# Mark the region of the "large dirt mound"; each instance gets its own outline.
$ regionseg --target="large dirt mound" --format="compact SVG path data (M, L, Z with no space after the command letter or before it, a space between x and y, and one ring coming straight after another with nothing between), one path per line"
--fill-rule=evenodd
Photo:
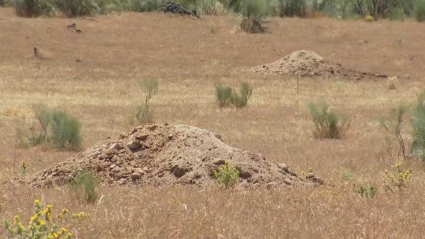
M65 184L71 181L75 176L77 171L87 169L92 170L101 182L107 184L136 184L158 186L183 185L193 185L203 187L214 183L212 171L228 161L240 170L240 186L258 185L274 186L279 185L315 185L322 182L313 176L306 178L300 178L284 164L278 164L267 161L260 155L234 148L224 143L219 136L207 130L183 125L170 126L166 124L161 125L153 124L142 127L135 128L131 133L102 141L93 147L89 149L30 178L25 179L24 183L42 187Z
M358 79L369 78L385 78L389 76L362 72L344 68L340 64L336 64L326 60L321 56L316 53L311 51L302 50L300 51L296 51L275 62L269 64L257 66L252 69L256 72L269 73L283 75L297 75L305 77L307 76L312 77L317 76L331 78L329 77L340 78Z

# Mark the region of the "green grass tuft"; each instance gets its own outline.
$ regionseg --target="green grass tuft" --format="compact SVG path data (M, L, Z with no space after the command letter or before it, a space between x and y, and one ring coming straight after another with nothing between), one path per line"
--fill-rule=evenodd
M346 131L349 127L349 124L345 117L339 115L333 111L331 109L327 103L323 101L317 103L310 102L308 105L311 114L316 131L314 135L318 138L341 139Z

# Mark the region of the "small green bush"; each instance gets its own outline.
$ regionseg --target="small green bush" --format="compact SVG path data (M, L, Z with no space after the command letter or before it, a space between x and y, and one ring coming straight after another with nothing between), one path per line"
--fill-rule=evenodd
M55 10L54 3L50 0L15 0L13 3L14 8L17 15L23 17L37 17L43 15L49 16L53 16L55 14Z
M226 107L232 105L236 107L237 108L242 108L247 106L248 101L250 98L252 94L252 89L249 85L249 84L245 82L241 84L240 92L239 93L234 89L220 85L220 84L216 85L216 98L220 107Z
M274 15L278 15L281 17L305 17L306 13L307 5L305 0L276 0L272 2L272 6L274 13Z
M414 106L413 111L413 115L411 123L413 130L413 141L411 149L411 153L415 156L417 156L425 160L425 92L422 92L417 98L417 104Z
M355 191L359 196L359 197L363 198L372 199L375 195L377 191L377 188L374 186L365 187L363 186L358 187L360 188L355 189Z
M416 21L421 22L425 21L425 0L418 0L415 7L414 12L414 14Z
M218 169L213 171L213 175L218 184L224 188L224 189L228 189L234 186L237 182L239 178L239 172L233 165L226 161L224 165L220 166Z
M406 14L403 8L398 7L393 9L389 12L389 18L390 20L399 21L404 21L406 18Z
M215 86L216 88L216 98L220 107L226 107L229 103L232 92L232 88L230 87L226 87L219 84Z
M54 0L56 5L58 9L59 10L67 16L70 17L89 15L92 15L96 13L100 10L98 6L95 1L96 0Z
M262 25L264 17L268 16L270 13L270 8L267 1L257 0L243 0L241 3L241 8L242 20L240 24L242 30L248 33L264 33L265 29Z
M51 113L51 140L53 144L56 148L64 149L67 148L76 149L80 147L82 143L82 138L80 135L81 129L81 125L78 120L63 111L57 110L52 112Z
M218 0L197 0L195 6L193 7L195 7L198 14L218 15L222 15L227 13L228 11L224 5L223 3Z
M71 184L71 188L74 195L80 199L82 199L89 203L92 203L96 201L97 197L97 193L96 189L97 185L97 181L94 175L91 171L86 170L82 170L82 171L77 172L73 182Z
M64 111L55 109L55 111L44 106L38 106L35 111L36 123L25 131L18 129L18 136L22 144L29 147L33 147L46 142L60 149L79 149L82 143L81 130L81 125L78 120Z
M388 147L393 144L391 142L395 139L399 145L399 149L398 156L401 154L405 160L407 156L405 141L402 135L403 129L403 124L405 116L409 108L407 105L401 104L396 108L391 110L390 115L390 119L384 120L385 119L380 119L380 124L387 132L389 134L386 140L387 140L387 145ZM388 148L387 149L388 153L392 156L392 150Z
M313 103L311 101L308 105L316 129L315 136L321 138L338 139L342 138L345 132L349 126L348 122L345 117L339 115L330 109L329 105L326 102L322 101L318 103Z
M130 0L130 9L131 11L142 12L151 12L156 11L164 5L168 1L164 0Z
M239 94L234 90L233 89L230 98L230 102L237 108L242 108L247 106L248 101L252 94L252 88L250 88L249 84L244 82L245 83L242 83L240 91L240 94Z
M159 89L159 84L157 80L153 79L143 79L138 81L139 87L142 91L144 94L145 98L144 103L138 106L137 106L135 115L130 117L130 123L133 124L137 121L138 123L142 125L146 124L153 123L154 119L154 113L151 109L149 104L152 97L158 93Z

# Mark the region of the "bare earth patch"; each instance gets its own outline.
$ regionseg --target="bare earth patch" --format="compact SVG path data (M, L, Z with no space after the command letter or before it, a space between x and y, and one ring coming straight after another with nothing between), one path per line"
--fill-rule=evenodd
M257 66L252 69L256 72L269 73L283 75L295 75L313 77L342 78L356 79L371 78L384 78L388 77L387 75L375 74L357 71L345 68L340 64L331 62L314 52L305 50L299 50L301 51L296 51L275 62L269 64Z
M132 184L139 184L153 186L192 185L205 187L214 183L212 172L227 161L240 171L240 186L265 186L269 188L279 185L316 185L323 182L310 174L307 180L299 177L284 163L279 164L267 161L263 156L229 146L222 141L220 136L204 129L182 125L170 126L166 124L154 124L133 129L130 134L108 139L99 143L91 148L30 178L26 182L35 186L42 187L65 184L71 180L79 170L93 170L102 183L123 185Z

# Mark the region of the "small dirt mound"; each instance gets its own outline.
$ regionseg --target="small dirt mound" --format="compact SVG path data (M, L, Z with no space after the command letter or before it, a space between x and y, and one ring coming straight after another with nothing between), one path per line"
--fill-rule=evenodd
M172 13L177 14L188 15L193 16L199 18L199 16L197 13L194 9L190 11L186 9L179 4L175 2L169 1L161 8L164 13Z
M256 72L269 73L283 75L297 75L305 77L314 77L314 76L330 78L347 78L351 79L376 78L387 78L387 75L374 74L356 71L342 67L341 64L336 63L336 64L326 60L321 56L314 52L305 50L296 51L275 62L269 64L257 66L252 69Z
M270 162L260 155L232 147L224 143L219 136L207 130L183 125L170 126L166 124L162 125L153 124L142 127L135 128L130 134L108 139L100 142L91 148L30 178L25 179L23 183L41 187L65 184L71 181L79 170L92 170L103 184L117 184L122 185L133 184L157 186L190 185L204 187L214 183L212 172L227 161L236 167L240 172L239 185L246 186L254 185L259 186L264 185L268 187L280 185L316 185L323 182L314 177L300 178L289 168L284 164L278 164Z

